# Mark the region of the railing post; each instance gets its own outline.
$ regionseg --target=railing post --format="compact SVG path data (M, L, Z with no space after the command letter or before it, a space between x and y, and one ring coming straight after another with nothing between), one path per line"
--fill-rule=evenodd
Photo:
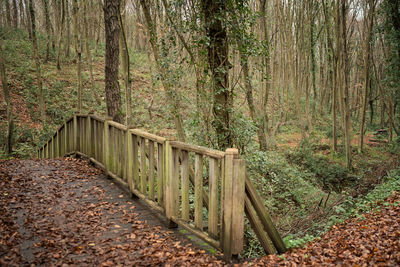
M110 143L109 136L109 124L107 118L106 119L104 122L104 132L103 137L104 155L104 165L106 170L109 170L110 160L110 152L109 141Z
M87 119L87 124L86 131L87 131L86 135L86 139L87 155L88 157L92 157L92 150L91 143L95 140L92 140L91 132L92 134L91 127L91 119L90 114L88 114Z
M125 133L125 162L125 170L126 178L129 188L130 193L132 193L134 188L135 188L133 174L133 154L132 139L132 135L128 126L127 129Z
M78 132L78 123L77 119L78 121L77 115L74 115L73 118L73 142L74 152L79 151L79 147Z
M68 138L67 123L64 123L64 144L63 155L61 156L67 155L65 154L69 153L68 148Z
M166 187L165 204L165 208L166 216L169 220L169 227L174 227L177 225L172 221L172 217L177 216L177 194L180 192L176 188L176 186L178 179L177 175L179 170L177 164L179 159L176 150L175 154L168 140L165 143L165 179Z
M245 186L245 161L239 158L238 150L230 148L226 150L224 162L223 192L222 227L222 247L225 260L231 260L232 255L237 255L241 253L243 249L244 221L244 208Z

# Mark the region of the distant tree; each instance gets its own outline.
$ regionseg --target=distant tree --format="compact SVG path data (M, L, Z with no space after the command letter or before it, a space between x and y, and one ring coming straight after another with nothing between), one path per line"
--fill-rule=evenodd
M36 29L35 12L34 5L32 0L29 0L29 10L31 22L32 32L32 41L34 53L34 57L36 70L37 81L39 93L39 107L42 123L46 122L45 121L45 107L43 91L42 79L41 72L41 68L39 56L37 39L36 34Z
M114 121L118 122L122 122L121 97L118 78L119 62L119 42L120 26L118 18L120 4L119 0L105 0L104 5L104 12L105 34L106 39L105 64L105 84L106 100L108 115L111 116Z
M12 153L13 132L14 126L12 111L12 103L10 95L10 89L8 85L6 73L6 69L5 64L6 66L3 50L4 52L3 44L0 38L0 77L4 95L7 107L6 112L7 119L8 125L6 136L7 141L6 146L6 150L8 154Z

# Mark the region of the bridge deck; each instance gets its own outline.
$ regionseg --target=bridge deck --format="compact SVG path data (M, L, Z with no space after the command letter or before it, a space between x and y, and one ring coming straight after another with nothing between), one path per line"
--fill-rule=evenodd
M51 265L71 264L76 265L101 265L106 266L125 265L136 266L140 265L155 266L167 264L175 265L196 265L210 263L222 265L221 261L208 253L199 244L191 245L180 229L172 230L166 228L162 217L151 211L141 200L133 199L100 171L82 160L67 158L66 159L10 161L0 162L0 230L2 234L0 238L0 265Z

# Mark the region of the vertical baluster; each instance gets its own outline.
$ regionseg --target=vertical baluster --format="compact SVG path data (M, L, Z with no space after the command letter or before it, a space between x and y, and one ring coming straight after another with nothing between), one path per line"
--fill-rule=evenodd
M208 221L208 232L211 237L216 238L218 233L218 188L219 172L218 159L210 158L209 165L209 198Z
M196 153L195 158L195 211L195 226L201 230L203 230L203 198L202 194L203 186L203 158L201 154Z
M157 144L157 151L158 155L157 160L157 184L158 202L161 206L165 208L164 203L164 195L165 191L164 174L164 149L163 144Z
M148 156L149 162L149 171L148 175L149 181L149 198L153 200L154 200L154 143L152 140L148 140L148 147L149 147L148 151L149 157Z
M189 221L189 153L186 151L182 150L181 153L182 162L181 163L181 180L182 178L181 184L182 204L182 219L186 221Z
M141 192L146 195L146 185L147 187L146 181L147 177L146 166L146 148L145 143L146 139L144 138L140 138L140 157L141 157L140 161L140 165L141 181L140 180L141 188Z
M133 163L133 179L135 182L135 189L138 189L140 183L139 170L138 151L138 138L140 138L136 135L132 135L132 149L133 153L132 157Z

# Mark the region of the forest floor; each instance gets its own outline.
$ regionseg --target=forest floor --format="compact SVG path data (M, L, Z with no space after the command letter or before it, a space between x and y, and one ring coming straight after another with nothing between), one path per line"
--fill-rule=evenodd
M190 244L175 233L158 224L157 219L133 200L111 181L105 178L101 171L89 165L86 161L68 158L49 160L10 160L0 162L0 241L0 266L26 266L49 265L63 266L74 265L119 266L123 265L134 266L221 266L226 264L218 257ZM291 250L280 256L273 255L242 262L239 264L256 266L275 265L293 266L298 265L347 265L358 266L367 265L400 266L400 192L394 192L381 206L359 218L350 218L341 224L333 226L330 231L305 247Z

